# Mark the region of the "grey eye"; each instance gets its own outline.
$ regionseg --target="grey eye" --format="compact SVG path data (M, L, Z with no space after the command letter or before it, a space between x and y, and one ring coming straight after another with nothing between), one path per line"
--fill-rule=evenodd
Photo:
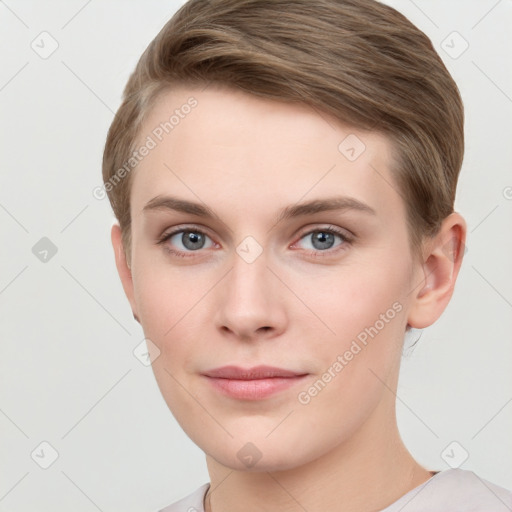
M335 247L345 242L345 237L340 234L326 230L319 229L308 233L301 238L301 241L309 242L304 248L309 250L313 250L324 251ZM337 238L340 242L335 242Z
M213 244L210 238L206 235L198 231L190 230L182 230L169 237L169 243L179 250L184 252L191 251L196 251L200 249L211 247Z

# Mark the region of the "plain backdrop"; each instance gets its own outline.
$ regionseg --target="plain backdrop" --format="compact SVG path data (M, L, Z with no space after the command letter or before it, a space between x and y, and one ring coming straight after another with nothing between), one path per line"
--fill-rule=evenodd
M134 321L116 272L109 234L113 216L107 199L97 200L91 192L101 183L101 159L105 138L127 79L144 48L183 2L169 1L28 1L0 0L0 237L0 511L156 511L209 481L203 453L185 436L163 401L150 368L143 365L132 353L144 338L140 325ZM445 0L388 1L428 34L460 88L466 112L466 153L455 207L468 221L467 251L452 301L438 323L422 332L414 350L405 349L397 400L399 428L413 455L428 468L442 470L456 464L500 485L512 488L512 248L511 237L512 199L512 73L510 50L511 0ZM407 347L421 334L415 332Z

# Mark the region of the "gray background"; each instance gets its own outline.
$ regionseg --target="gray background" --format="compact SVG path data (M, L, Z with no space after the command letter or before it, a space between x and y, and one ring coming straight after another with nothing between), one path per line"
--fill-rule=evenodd
M133 350L144 339L141 327L134 321L117 275L109 235L113 217L107 200L94 199L91 191L101 183L101 157L106 133L120 100L122 89L141 52L182 2L73 0L44 2L0 0L0 141L1 145L0 178L0 337L0 511L125 511L158 510L208 481L203 453L181 431L162 399L151 370L134 357ZM456 464L502 486L512 487L512 343L512 247L510 232L512 211L511 138L512 88L510 57L511 0L449 1L387 1L428 34L459 85L466 109L466 153L455 207L468 221L467 253L451 304L436 325L423 331L414 351L405 350L397 402L400 430L413 455L428 468L443 469ZM46 469L40 467L51 463L54 449L59 457ZM53 255L47 240L46 236L58 251ZM53 44L59 47L48 56Z

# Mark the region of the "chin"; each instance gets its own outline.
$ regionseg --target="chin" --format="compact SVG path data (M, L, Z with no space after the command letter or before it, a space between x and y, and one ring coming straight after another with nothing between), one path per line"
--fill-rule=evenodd
M260 450L261 456L255 463L243 462L244 455L240 453L245 449L248 454L251 450L246 446L235 450L231 447L225 450L219 449L218 445L210 451L204 450L207 455L223 466L235 471L241 471L253 473L288 471L309 462L306 457L302 457L301 454L294 453L292 458L290 453L295 451L290 447L284 447L280 452L276 452L267 447ZM254 451L255 457L259 457L258 452Z

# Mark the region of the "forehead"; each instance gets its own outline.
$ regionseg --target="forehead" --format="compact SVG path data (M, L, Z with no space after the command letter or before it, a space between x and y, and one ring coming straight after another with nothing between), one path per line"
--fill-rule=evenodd
M171 193L190 200L217 203L227 211L234 208L240 213L283 206L305 199L336 195L348 195L369 204L379 213L403 213L403 204L391 172L393 161L390 141L379 133L359 130L344 124L325 113L301 103L288 103L261 98L232 88L211 84L205 88L177 86L161 95L153 106L140 130L137 147L144 145L151 146L134 170L131 193L132 215L140 213L147 202L156 196Z

